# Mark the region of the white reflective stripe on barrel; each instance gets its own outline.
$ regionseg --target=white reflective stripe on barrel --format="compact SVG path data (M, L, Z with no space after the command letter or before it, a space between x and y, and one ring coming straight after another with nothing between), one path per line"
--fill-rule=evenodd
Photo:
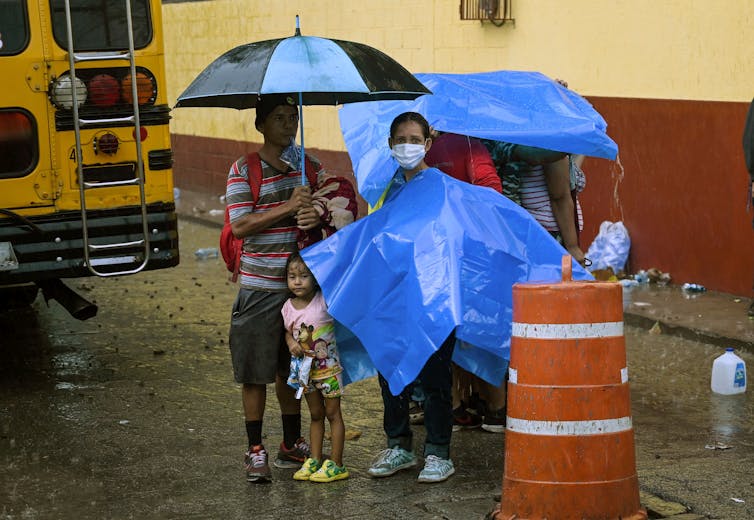
M506 428L514 432L536 435L571 436L598 434L615 433L632 430L632 422L631 417L624 417L615 419L576 421L536 421L507 417Z
M513 384L518 384L518 370L510 367L508 369L508 383ZM621 384L628 383L628 370L626 366L620 370L620 378ZM577 386L581 387L583 385L549 385L553 388L564 388L568 387Z
M589 323L557 324L538 324L520 323L514 322L512 326L512 336L520 338L545 339L582 339L612 337L623 336L623 321L617 322Z

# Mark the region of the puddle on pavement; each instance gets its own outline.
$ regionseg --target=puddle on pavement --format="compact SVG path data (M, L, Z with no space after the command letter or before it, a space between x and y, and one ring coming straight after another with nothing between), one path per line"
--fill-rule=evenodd
M645 330L630 329L626 336L630 383L632 392L639 404L646 404L657 410L665 410L669 430L675 428L674 423L685 426L692 425L691 429L679 434L686 434L690 431L692 435L702 432L713 442L719 441L729 443L740 441L753 445L754 424L750 421L754 414L754 401L749 388L745 394L727 396L715 394L710 389L711 372L713 360L724 352L724 348L698 343L674 336L650 334ZM754 365L754 355L748 352L737 352L745 360L749 373ZM642 367L638 372L630 369L634 366Z

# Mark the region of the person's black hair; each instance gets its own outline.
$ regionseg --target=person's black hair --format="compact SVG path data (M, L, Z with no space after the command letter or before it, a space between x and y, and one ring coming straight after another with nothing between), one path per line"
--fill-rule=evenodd
M311 271L304 261L299 251L291 253L286 262L285 271L287 280L287 277L290 265L297 262L303 264L312 275L312 279L314 280L314 288L315 292L320 290L319 284Z
M306 265L301 256L299 251L295 251L290 254L287 259L285 267L286 275L288 271L290 266L290 265L294 263L295 262L299 262L305 265Z
M399 125L411 121L415 122L421 126L425 138L430 138L430 130L428 121L420 114L416 112L404 112L396 117L391 124L390 129L390 138L392 139Z
M265 120L270 113L278 106L297 106L296 100L293 94L271 94L267 95L261 95L257 101L256 108L255 127L259 127Z

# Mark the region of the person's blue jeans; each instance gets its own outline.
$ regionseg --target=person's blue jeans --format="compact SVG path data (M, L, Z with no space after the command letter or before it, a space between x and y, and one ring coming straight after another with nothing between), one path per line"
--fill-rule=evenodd
M424 450L424 456L434 455L447 460L450 454L450 443L452 431L452 403L451 388L452 382L451 359L456 336L452 333L437 351L430 357L421 371L418 378L425 395L424 406L424 424L426 431ZM392 395L386 380L378 373L384 407L383 427L387 437L388 448L400 447L411 452L413 435L409 421L409 407L411 399L411 384L396 396Z

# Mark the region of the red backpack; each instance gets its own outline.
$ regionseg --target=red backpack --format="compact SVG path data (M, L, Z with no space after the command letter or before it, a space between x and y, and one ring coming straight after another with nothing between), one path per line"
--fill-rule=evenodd
M224 223L220 237L220 250L222 257L226 264L228 271L232 273L231 281L236 282L240 271L241 258L243 242L243 238L237 238L233 235L229 219L229 212L226 204ZM247 172L249 184L251 189L252 201L254 207L258 201L262 178L262 172L261 159L258 153L254 152L246 156L248 172ZM317 172L309 157L305 157L307 178L311 186L315 189L317 181Z

